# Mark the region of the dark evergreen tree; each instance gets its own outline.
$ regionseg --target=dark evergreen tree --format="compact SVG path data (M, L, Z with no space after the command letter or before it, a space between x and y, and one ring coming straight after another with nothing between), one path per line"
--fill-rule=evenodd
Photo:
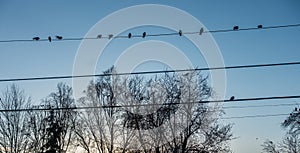
M50 114L47 119L48 121L48 128L46 130L46 134L45 138L46 142L44 146L43 145L43 150L45 150L45 153L55 153L59 151L59 148L58 141L60 137L60 133L61 127L59 127L59 126L55 120L54 111L52 110L51 109Z

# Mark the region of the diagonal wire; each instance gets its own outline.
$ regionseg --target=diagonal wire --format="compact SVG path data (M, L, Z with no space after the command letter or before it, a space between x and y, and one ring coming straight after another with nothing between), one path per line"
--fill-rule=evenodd
M66 107L56 108L32 108L12 109L4 109L0 110L0 112L11 112L30 111L40 111L59 110L77 110L96 109L115 108L122 108L141 107L157 106L168 105L178 105L197 104L217 103L227 103L236 102L255 101L270 100L274 100L293 99L300 98L300 95L294 95L292 96L281 96L263 97L259 97L245 98L230 100L208 100L204 101L186 102L169 103L157 104L144 104L124 105L112 105L94 106L76 107L72 107L64 108Z
M239 116L224 117L219 118L222 119L237 119L252 118L259 118L272 117L283 116L287 116L290 114L286 114L282 113L284 114L263 114L253 115Z
M287 106L294 106L298 104L299 103L282 103L278 104L274 104L258 105L254 105L238 106L223 106L222 109L236 109L251 108L257 108L268 107L272 107Z
M278 25L262 27L261 28L257 27L241 28L237 30L231 29L223 29L215 30L203 31L203 33L220 33L231 32L246 31L259 30L276 29L292 27L300 27L300 24L289 24L285 25ZM76 41L92 39L100 39L125 38L126 38L127 40L128 36L123 35L121 36L115 36L111 38L108 36L104 36L100 38L95 37L93 38L78 37L76 38L70 38L56 39L52 39L52 41ZM41 39L37 40L29 39L12 39L10 40L0 40L0 43L20 42L24 42L43 41L50 41L47 39ZM176 36L180 34L173 32L171 33L163 33L151 34L147 34L147 37L152 37L171 36ZM192 32L182 32L183 35L196 34L200 34L199 31L196 31ZM141 35L132 35L132 37L138 37L136 38L144 37Z
M294 65L300 65L300 61L295 62L277 63L260 64L244 65L229 66L221 67L214 67L208 68L210 67L202 68L188 69L168 70L148 71L133 72L117 73L98 74L78 75L57 76L35 77L21 78L20 78L0 79L0 82L5 82L20 81L24 81L43 80L47 80L66 79L70 79L92 77L110 76L114 75L115 76L134 75L154 74L167 73L183 72L196 71L204 71L213 70L232 69L243 69L250 68L269 67L283 66Z

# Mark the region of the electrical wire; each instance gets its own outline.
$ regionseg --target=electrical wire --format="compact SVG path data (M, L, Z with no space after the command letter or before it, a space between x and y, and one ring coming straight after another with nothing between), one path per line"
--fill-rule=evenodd
M97 74L91 75L93 74L83 75L74 75L60 76L56 76L36 77L20 78L4 79L0 79L0 82L5 82L20 81L24 81L43 80L47 80L66 79L71 79L80 78L93 77L114 76L134 75L152 74L169 73L181 72L196 71L204 71L213 70L232 69L243 69L250 68L269 67L283 66L294 65L300 65L300 61L296 61L296 62L274 63L262 64L242 65L231 66L219 67L214 67L208 68L210 67L202 68L188 69L168 70L148 71L133 72L117 73Z
M289 24L287 25L282 25L268 26L259 28L257 27L241 28L237 30L231 29L214 30L208 31L206 32L206 31L202 33L214 33L226 32L241 31L255 30L266 29L276 29L280 28L295 27L299 27L300 25L300 24Z
M222 119L238 119L253 118L257 118L272 117L283 116L287 116L290 114L260 114L258 115L253 115L239 116L224 117L219 118Z
M222 109L237 109L252 108L257 108L270 107L274 107L289 106L294 106L298 104L299 103L282 103L278 104L274 104L260 105L254 105L238 106L223 106Z
M281 28L296 27L300 27L300 22L299 24L295 24L279 25L270 26L262 27L257 26L257 27L242 28L236 29L226 29L212 30L204 31L200 34L200 31L188 32L182 32L181 35L199 34L199 35L203 34L204 33L217 33L234 32L241 31L258 30L277 29ZM90 40L97 39L112 39L123 38L127 38L129 37L124 35L118 36L113 36L113 34L110 34L110 36L104 36L91 38L84 37L72 38L63 38L61 37L60 39L56 38L57 39L51 39L51 41L76 41L85 40L92 39ZM38 37L34 37L39 39L18 39L4 40L0 40L0 43L21 42L30 42L37 41L35 42L42 41L49 41L49 39L41 39ZM173 32L171 33L163 33L151 34L147 34L146 38L147 37L152 37L171 36L175 36L180 34L178 33ZM129 38L137 37L135 38L143 38L146 36L140 35L133 35Z
M12 112L31 111L42 111L61 110L78 110L97 109L117 108L123 108L142 107L156 106L169 105L178 105L197 104L217 103L227 103L236 102L255 101L270 100L274 100L293 99L300 98L300 95L295 95L291 96L283 96L263 97L259 97L245 98L230 100L208 100L204 101L186 102L167 103L159 104L144 104L124 105L112 105L94 106L76 107L72 107L48 108L30 108L10 109L1 109L0 112Z

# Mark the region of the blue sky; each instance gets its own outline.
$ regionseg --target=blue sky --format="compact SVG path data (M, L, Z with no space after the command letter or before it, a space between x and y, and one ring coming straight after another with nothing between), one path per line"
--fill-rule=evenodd
M300 23L300 1L294 0L284 1L280 0L266 1L255 0L247 1L232 0L228 1L207 0L203 1L118 1L61 1L57 0L47 1L17 1L1 0L0 5L0 40L19 39L30 39L35 36L46 38L50 35L61 35L65 37L84 37L89 30L100 20L111 13L130 6L142 4L162 4L178 8L192 15L210 30L227 29L235 25L242 27L255 27L259 24L266 26L292 24ZM224 33L216 33L212 34L222 54L226 66L239 65L300 61L299 27L290 28ZM70 75L72 74L74 60L81 41L64 41L62 42L34 42L0 43L0 79L13 78ZM299 66L284 66L286 67L227 70L227 97L234 95L239 98L273 96L296 95L300 94L300 75ZM234 123L233 131L237 139L232 142L233 151L246 153L261 152L261 144L265 139L280 140L284 135L279 123L284 120L285 116L278 117L235 119L223 121ZM38 81L16 82L20 87L25 89L26 93L32 96L34 101L38 101L54 90L57 83L62 80L47 80L49 81ZM226 109L225 117L264 114L290 113L294 106L288 107L273 107L238 109ZM122 51L139 40L130 41L126 40L112 42L111 49L117 50L112 54L106 50L97 65L97 73L111 66L113 62ZM186 44L180 44L178 39L165 37L158 40L173 43L177 48L187 48L187 55L195 66L206 66L200 54L193 54L194 48L189 45L187 40L183 40ZM225 104L225 106L235 106L284 103L300 103L299 99L277 101L279 100ZM160 68L149 64L138 69L145 71ZM163 32L169 30L153 27L146 27L148 31ZM12 82L6 83L0 82L1 91ZM144 31L143 26L131 30L138 32ZM71 80L63 80L65 82L71 84ZM118 42L120 46L114 47ZM141 17L137 13L137 18Z

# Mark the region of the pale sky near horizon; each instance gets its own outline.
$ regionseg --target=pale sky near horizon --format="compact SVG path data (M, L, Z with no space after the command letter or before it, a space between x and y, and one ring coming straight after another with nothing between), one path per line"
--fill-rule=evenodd
M20 1L0 0L0 40L23 39L31 39L36 36L43 38L58 35L68 38L79 37L84 37L97 22L114 12L131 6L145 4L159 4L174 7L189 13L202 23L208 30L229 29L236 25L242 28L255 27L259 24L266 26L296 24L300 24L300 0L283 0L263 1L259 0L243 1L236 0L222 1L213 0L195 1L148 1L144 0L138 1L79 1L61 1L57 0L45 1ZM300 61L300 27L263 30L231 32L227 33L213 33L212 35L222 54L225 66L255 64L290 62ZM74 60L81 42L77 41L50 42L22 42L0 43L0 79L15 78L51 76L72 75ZM226 97L234 96L238 98L296 95L300 95L300 65L265 68L226 70L227 79ZM284 135L284 131L279 124L284 120L285 116L276 117L231 119L223 121L229 123L233 123L233 135L238 138L232 141L231 146L234 153L258 153L262 151L261 145L267 138L278 142ZM55 89L57 83L63 81L70 85L72 80L47 80L16 82L29 95L37 102ZM143 40L136 38L132 42L124 41L118 45L118 41L114 41L103 54L97 64L96 72L100 73L111 66L119 55L128 47ZM275 107L266 107L226 109L224 117L241 116L265 114L275 114L290 113L295 106L277 106ZM159 40L167 42L181 49L186 49L185 54L191 60L194 67L206 67L205 62L199 52L194 53L195 48L189 44L187 39L181 41L188 42L183 44L176 38L164 37ZM288 100L272 100L227 104L223 106L239 106L293 103L300 103L300 99L292 99ZM151 62L137 69L141 71L147 71L159 68L164 69ZM146 27L149 32L157 33L168 32L168 30L155 27ZM0 82L0 92L13 82ZM134 32L142 32L144 27L130 29ZM143 18L137 13L136 18ZM150 36L144 40L151 40ZM129 30L122 33L127 34ZM114 53L109 52L116 49ZM120 21L121 24L127 21Z

